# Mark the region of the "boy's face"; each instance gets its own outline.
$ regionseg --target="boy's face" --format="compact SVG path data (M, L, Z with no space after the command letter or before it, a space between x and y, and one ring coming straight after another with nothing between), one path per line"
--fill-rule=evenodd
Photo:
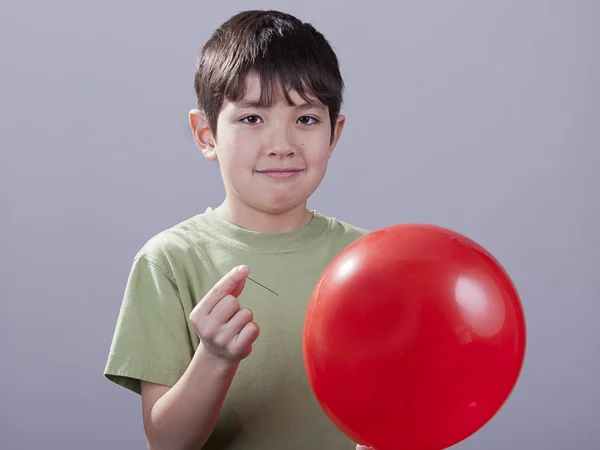
M256 106L261 94L260 78L252 73L245 80L245 97L235 104L225 100L218 118L216 139L212 136L202 115L197 111L190 116L196 142L208 159L218 159L227 195L227 200L233 208L237 205L259 211L277 214L289 212L297 208L306 208L306 201L318 187L324 177L331 154L340 137L344 122L343 115L338 118L332 140L328 108L315 98L310 104L294 91L289 92L294 105L289 105L280 90L275 102L269 109Z

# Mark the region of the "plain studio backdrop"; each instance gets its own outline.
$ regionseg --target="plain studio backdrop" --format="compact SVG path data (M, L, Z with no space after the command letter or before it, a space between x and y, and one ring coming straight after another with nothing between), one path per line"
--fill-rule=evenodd
M0 349L0 447L7 450L52 449L145 449L139 397L103 379L103 371L133 255L155 233L221 202L224 193L217 165L206 161L195 147L187 124L187 112L196 106L192 82L195 56L216 27L239 10L276 8L294 14L323 31L338 53L345 81L347 125L325 180L308 206L370 230L398 223L423 222L449 227L478 241L497 257L511 275L522 297L528 328L527 357L519 384L503 409L478 433L455 447L462 450L547 449L599 449L600 373L600 265L598 261L600 218L600 61L600 3L595 1L549 1L455 2L235 1L54 1L3 0L0 6L0 166L1 218Z

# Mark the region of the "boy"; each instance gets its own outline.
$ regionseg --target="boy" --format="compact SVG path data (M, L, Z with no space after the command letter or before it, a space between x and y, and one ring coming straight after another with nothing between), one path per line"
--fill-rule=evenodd
M338 450L358 448L332 424L316 402L305 376L302 355L302 329L307 302L321 273L339 252L367 231L307 209L307 200L321 182L345 122L340 112L343 84L335 54L324 37L310 25L277 11L246 11L231 18L216 31L202 50L194 78L199 108L190 112L189 121L195 142L207 160L218 160L226 192L223 203L156 235L135 256L105 370L106 378L141 395L145 431L150 449Z

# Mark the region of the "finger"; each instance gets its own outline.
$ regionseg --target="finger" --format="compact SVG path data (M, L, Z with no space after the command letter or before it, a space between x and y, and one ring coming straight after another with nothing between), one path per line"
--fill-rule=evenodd
M246 283L247 275L242 278L242 279L233 289L231 293L231 295L235 297L239 297L242 292L244 288Z
M254 321L247 323L237 336L234 339L232 347L237 351L241 351L244 350L254 342L258 337L260 333L260 329Z
M227 295L218 302L210 313L211 322L218 323L220 327L225 324L240 310L240 306L238 300L231 295Z
M206 315L210 314L219 301L227 295L239 290L240 283L244 282L249 272L248 266L242 265L233 269L219 280L204 297L200 302L199 307L202 313Z
M236 339L241 332L246 325L253 320L253 313L247 308L242 308L237 311L230 319L223 328L223 333L226 338L231 341Z

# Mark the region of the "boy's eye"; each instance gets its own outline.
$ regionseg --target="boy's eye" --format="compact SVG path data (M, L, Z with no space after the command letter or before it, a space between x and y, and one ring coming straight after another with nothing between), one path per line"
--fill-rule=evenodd
M244 118L243 117L242 121L249 124L256 124L261 120L260 117L256 116L248 116Z
M309 116L303 116L299 118L298 121L303 124L315 124L319 122L319 120L313 117Z
M298 119L299 123L307 125L312 125L320 122L319 121L319 120L311 116L303 116ZM260 123L262 119L258 116L254 115L250 115L245 117L240 120L243 122L252 125Z

